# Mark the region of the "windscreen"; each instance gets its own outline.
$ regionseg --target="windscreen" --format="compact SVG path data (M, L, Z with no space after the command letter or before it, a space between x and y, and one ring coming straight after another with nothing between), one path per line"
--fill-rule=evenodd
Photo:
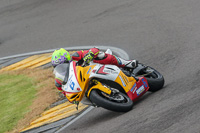
M64 85L67 81L69 76L69 63L65 63L63 64L57 65L54 70L55 77L60 80L64 82L63 83Z

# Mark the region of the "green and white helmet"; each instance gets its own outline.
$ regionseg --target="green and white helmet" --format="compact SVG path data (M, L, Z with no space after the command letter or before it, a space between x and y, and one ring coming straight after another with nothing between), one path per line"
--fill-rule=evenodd
M58 49L60 50L55 50L52 55L51 62L53 67L55 67L60 64L67 63L71 62L72 61L71 54L70 56L69 52L62 48Z

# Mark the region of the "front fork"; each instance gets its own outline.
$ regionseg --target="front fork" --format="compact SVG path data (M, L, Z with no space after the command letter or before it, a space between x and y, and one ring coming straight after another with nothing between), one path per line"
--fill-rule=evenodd
M91 91L94 89L97 89L103 92L108 95L112 95L114 93L118 91L119 90L112 89L108 86L102 84L102 83L95 79L93 79L92 82L94 85L90 88L89 89L86 93L86 97L89 99ZM78 110L79 101L73 101L72 103L77 105L76 109Z

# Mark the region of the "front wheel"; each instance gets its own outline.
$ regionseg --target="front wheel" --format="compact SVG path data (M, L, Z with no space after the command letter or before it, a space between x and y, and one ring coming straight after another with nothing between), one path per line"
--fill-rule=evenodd
M112 95L113 96L108 95L101 91L97 89L95 89L91 91L90 96L90 100L97 105L104 108L112 111L121 112L126 112L131 110L133 106L133 101L126 95L124 93L118 92Z

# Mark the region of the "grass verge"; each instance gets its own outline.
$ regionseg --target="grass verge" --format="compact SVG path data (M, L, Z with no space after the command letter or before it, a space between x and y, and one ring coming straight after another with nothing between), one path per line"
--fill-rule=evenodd
M36 92L36 86L32 83L33 81L29 78L23 75L9 75L4 74L0 75L0 102L1 111L0 114L0 122L1 120L0 127L0 132L3 132L11 130L24 115L28 110L29 112L28 108L31 104L35 96Z
M17 132L22 129L28 125L30 121L36 119L49 105L58 100L58 95L56 94L57 92L54 86L54 76L51 69L25 69L27 70L22 70L5 72L1 72L0 75L0 122L0 133L7 132Z

